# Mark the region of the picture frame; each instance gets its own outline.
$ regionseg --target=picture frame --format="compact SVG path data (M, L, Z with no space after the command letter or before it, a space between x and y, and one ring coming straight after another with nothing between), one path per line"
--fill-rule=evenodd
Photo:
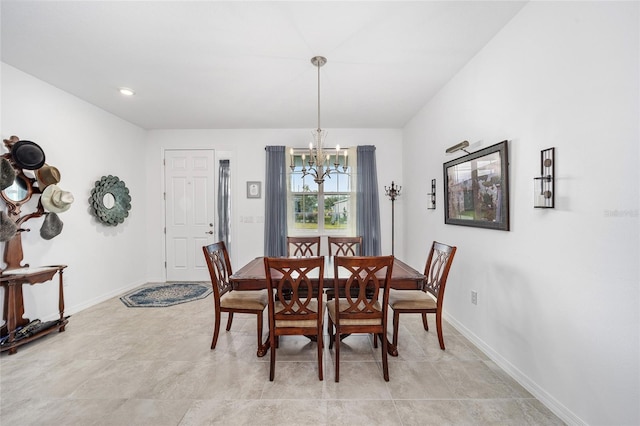
M508 140L504 141L443 164L445 204L445 224L467 226L509 231L510 227L509 214L509 181Z
M250 199L260 199L262 195L261 181L247 181L246 186L246 197Z

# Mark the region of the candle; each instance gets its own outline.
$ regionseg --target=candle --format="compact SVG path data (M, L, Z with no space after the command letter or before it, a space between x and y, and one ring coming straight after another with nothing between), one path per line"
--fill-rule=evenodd
M347 157L348 153L346 148L344 151L344 167L348 167L348 155Z
M294 152L293 148L290 148L290 160L292 167L294 164Z

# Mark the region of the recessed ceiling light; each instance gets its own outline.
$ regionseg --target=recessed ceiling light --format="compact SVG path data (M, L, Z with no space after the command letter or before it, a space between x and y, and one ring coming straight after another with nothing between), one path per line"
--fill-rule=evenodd
M123 87L119 88L119 90L120 93L125 96L131 96L135 95L135 91L129 88Z

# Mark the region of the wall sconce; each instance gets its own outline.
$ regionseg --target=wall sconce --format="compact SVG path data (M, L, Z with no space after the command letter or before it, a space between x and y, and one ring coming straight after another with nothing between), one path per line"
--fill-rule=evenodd
M554 184L554 170L555 166L554 159L554 147L541 151L541 176L534 178L534 208L554 208L555 191Z
M431 182L431 192L427 194L429 197L428 203L428 207L426 208L434 210L436 209L436 179L432 179Z
M444 151L448 154L456 152L460 150L464 151L465 153L470 154L465 148L469 147L469 143L466 139L460 143L455 145L448 148Z

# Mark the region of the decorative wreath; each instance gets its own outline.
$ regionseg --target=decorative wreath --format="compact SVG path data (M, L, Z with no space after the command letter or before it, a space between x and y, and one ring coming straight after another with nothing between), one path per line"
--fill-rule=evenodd
M120 223L123 223L125 218L128 217L131 206L131 197L125 183L115 176L108 175L95 182L94 188L88 201L93 211L93 214L103 223L110 226L116 226ZM110 193L114 199L114 205L109 209L104 203L104 196Z

